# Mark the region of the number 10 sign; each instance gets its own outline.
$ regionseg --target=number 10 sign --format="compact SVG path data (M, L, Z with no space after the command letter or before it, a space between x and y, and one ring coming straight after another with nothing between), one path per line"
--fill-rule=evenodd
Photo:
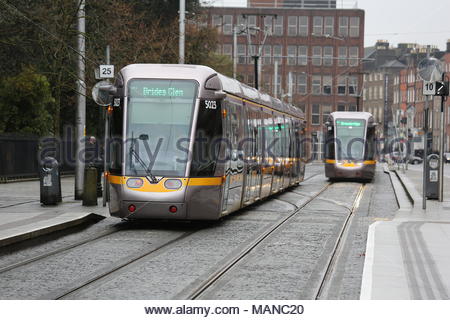
M436 82L432 81L424 81L423 86L423 95L426 96L434 96L436 93Z

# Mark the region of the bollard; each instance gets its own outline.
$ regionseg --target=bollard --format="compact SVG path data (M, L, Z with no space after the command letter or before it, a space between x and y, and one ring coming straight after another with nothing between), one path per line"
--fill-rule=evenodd
M97 206L97 169L93 166L85 167L84 176L83 198L82 205L85 206Z
M40 170L40 202L45 205L54 205L62 201L60 176L59 169L59 165L57 160L51 157L45 157L41 163Z

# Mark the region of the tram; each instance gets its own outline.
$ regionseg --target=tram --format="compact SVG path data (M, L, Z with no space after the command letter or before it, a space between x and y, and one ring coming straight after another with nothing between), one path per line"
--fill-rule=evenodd
M108 172L110 200L109 207L112 216L127 219L215 220L301 182L305 171L305 118L301 110L228 77L224 76L205 66L187 65L133 64L125 67L118 73L114 85L100 87L101 92L108 92L111 104Z
M373 179L376 167L376 141L375 137L376 125L372 114L365 112L335 112L330 114L325 124L325 175L330 179L356 179L369 181Z

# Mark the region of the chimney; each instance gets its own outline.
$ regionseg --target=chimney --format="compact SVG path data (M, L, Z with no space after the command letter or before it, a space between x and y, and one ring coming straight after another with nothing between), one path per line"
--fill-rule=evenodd
M446 52L449 53L450 53L450 39L448 40L447 41L447 48Z

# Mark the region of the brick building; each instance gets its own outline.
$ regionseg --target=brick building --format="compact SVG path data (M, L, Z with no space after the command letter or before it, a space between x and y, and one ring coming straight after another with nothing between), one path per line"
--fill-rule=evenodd
M220 36L218 53L226 55L233 59L234 47L234 32L238 41L236 47L237 77L240 81L253 86L255 81L254 62L252 56L261 53L258 76L259 80L259 89L285 100L291 99L292 103L305 111L308 124L307 128L313 141L312 154L316 159L322 158L322 133L324 120L328 114L334 111L355 111L361 109L360 102L363 79L361 58L364 52L364 11L359 9L309 9L293 7L265 8L267 7L229 8L210 7L204 9L208 16L209 25L218 29Z
M336 8L336 0L248 0L248 7L268 7L272 8L279 7L284 7L307 8Z

